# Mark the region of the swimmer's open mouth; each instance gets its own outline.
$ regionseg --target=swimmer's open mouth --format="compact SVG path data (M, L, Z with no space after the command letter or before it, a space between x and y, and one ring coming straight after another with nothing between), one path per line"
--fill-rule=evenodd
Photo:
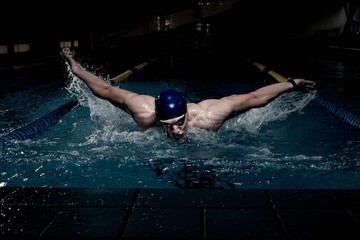
M182 139L184 136L185 135L173 135L173 137L172 135L173 139L178 140Z

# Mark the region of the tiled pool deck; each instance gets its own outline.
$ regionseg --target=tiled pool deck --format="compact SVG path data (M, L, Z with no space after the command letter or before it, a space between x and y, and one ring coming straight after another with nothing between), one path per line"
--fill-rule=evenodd
M0 219L1 239L144 239L243 239L360 239L360 190L336 190L244 189L233 190L203 189L92 189L70 188L20 188L2 187L0 191L1 206Z

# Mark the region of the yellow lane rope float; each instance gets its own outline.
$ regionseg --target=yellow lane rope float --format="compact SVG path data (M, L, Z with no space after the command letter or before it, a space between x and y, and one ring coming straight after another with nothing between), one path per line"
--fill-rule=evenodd
M146 66L151 62L155 61L158 58L154 58L147 62L144 62L138 65L133 68L126 71L117 76L116 76L111 79L113 85L114 84L119 83L121 81L127 78L132 74L135 72L140 70Z
M274 71L269 69L265 66L258 62L254 61L250 58L247 58L246 61L256 67L262 72L266 73L273 77L276 81L281 82L285 82L289 79Z

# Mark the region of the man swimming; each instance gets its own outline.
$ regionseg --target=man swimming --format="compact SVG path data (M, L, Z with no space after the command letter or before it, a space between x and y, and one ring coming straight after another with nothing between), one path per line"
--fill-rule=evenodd
M158 96L154 97L147 95L143 95L114 86L108 83L99 77L82 68L64 49L61 54L67 61L73 74L85 82L92 92L98 97L109 101L115 105L127 110L140 128L141 132L156 126L162 126L167 135L176 140L182 139L185 135L187 128L191 127L216 131L220 128L225 121L230 118L245 112L249 109L263 107L279 96L295 89L301 89L307 91L311 91L315 89L315 82L299 78L291 80L287 82L277 83L260 88L255 91L244 94L235 94L217 99L209 99L196 103L187 103L183 96L180 92L171 89L161 92Z

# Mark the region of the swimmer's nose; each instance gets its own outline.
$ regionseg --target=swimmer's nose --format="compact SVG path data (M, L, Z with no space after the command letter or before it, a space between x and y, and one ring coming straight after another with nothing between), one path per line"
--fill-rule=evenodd
M183 129L182 131L181 127L174 125L171 130L174 134L182 134L183 133Z
M184 129L182 129L182 128L178 126L174 126L171 130L172 136L174 139L179 140L183 138L185 133Z

